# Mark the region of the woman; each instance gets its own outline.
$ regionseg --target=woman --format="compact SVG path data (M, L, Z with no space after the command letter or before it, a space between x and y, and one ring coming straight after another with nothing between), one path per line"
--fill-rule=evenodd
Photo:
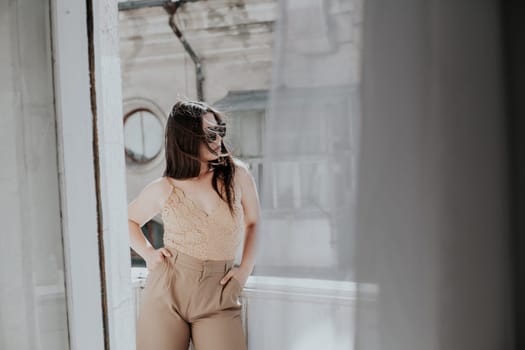
M226 129L224 115L202 102L180 99L175 104L169 116L165 132L166 152L166 166L163 176L149 183L128 206L128 218L131 248L146 260L149 273L142 295L137 324L137 350L187 350L191 339L196 350L246 350L246 344L241 321L241 306L238 299L255 263L255 239L260 207L255 182L247 167L240 161L232 157L223 141ZM164 226L164 248L154 249L141 232L141 227L160 211ZM239 266L234 266L234 257L244 232L244 240L242 260Z

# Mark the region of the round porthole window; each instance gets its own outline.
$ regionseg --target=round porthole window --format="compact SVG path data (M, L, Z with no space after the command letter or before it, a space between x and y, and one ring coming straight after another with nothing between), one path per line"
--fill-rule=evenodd
M163 125L161 120L151 109L145 108L134 108L125 114L124 119L124 138L126 161L126 165L142 165L150 163L160 155L163 145Z

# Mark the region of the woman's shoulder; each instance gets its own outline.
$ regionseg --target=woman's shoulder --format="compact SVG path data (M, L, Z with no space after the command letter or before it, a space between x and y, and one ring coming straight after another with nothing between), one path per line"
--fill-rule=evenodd
M168 177L162 176L152 180L145 185L142 191L149 198L159 201L162 205L170 194L173 186Z
M249 185L253 178L249 165L244 161L237 158L234 158L236 183L238 183L241 188L246 187L244 186Z
M232 156L235 167L235 171L238 172L244 173L249 172L249 165L244 161L238 158Z
M145 185L144 189L149 189L149 191L156 192L165 192L165 190L170 188L172 183L170 182L169 177L165 176L161 176L152 180Z
M241 182L243 181L247 178L246 177L250 175L249 165L244 161L238 158L233 157L235 168L235 179Z
M166 177L161 177L148 182L139 193L128 205L128 218L138 223L142 226L161 210L170 194L171 190L170 185Z

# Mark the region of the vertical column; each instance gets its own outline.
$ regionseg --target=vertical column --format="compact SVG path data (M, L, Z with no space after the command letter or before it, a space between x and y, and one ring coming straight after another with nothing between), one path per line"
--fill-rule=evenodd
M56 117L61 200L61 211L65 258L70 348L76 350L104 349L105 340L103 318L104 295L102 289L99 251L97 189L95 179L94 117L90 97L90 76L87 19L92 18L92 14L87 12L86 1L51 0L52 41L53 45Z
M123 130L123 120L118 25L118 0L88 0L92 13L92 26L89 30L93 49L91 53L92 101L94 108L95 141L97 165L96 176L99 205L99 239L103 242L101 254L104 267L103 272L105 284L106 306L105 322L107 326L106 333L109 348L113 350L127 350L135 348L135 328L134 308L131 284L129 239L127 221L127 208Z

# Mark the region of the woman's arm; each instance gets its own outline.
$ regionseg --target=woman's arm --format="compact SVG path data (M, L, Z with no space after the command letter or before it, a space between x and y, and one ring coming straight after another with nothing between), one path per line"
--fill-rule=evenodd
M150 259L151 253L156 250L147 239L142 232L141 227L159 212L162 208L165 201L169 195L169 191L170 187L165 178L159 178L145 186L138 196L128 204L128 224L130 239L130 247L148 263Z
M243 207L244 214L245 234L242 259L237 271L233 270L230 274L234 274L243 287L252 271L255 264L257 248L258 232L260 213L260 206L256 183L253 176L245 165L241 165L237 168L241 191L241 203ZM229 279L229 274L223 279L223 283Z
M245 236L242 259L239 268L243 270L249 275L252 271L255 264L256 256L258 231L260 216L260 206L258 193L255 180L248 168L240 167L240 182L242 190L241 204L242 204L244 212L245 232Z

